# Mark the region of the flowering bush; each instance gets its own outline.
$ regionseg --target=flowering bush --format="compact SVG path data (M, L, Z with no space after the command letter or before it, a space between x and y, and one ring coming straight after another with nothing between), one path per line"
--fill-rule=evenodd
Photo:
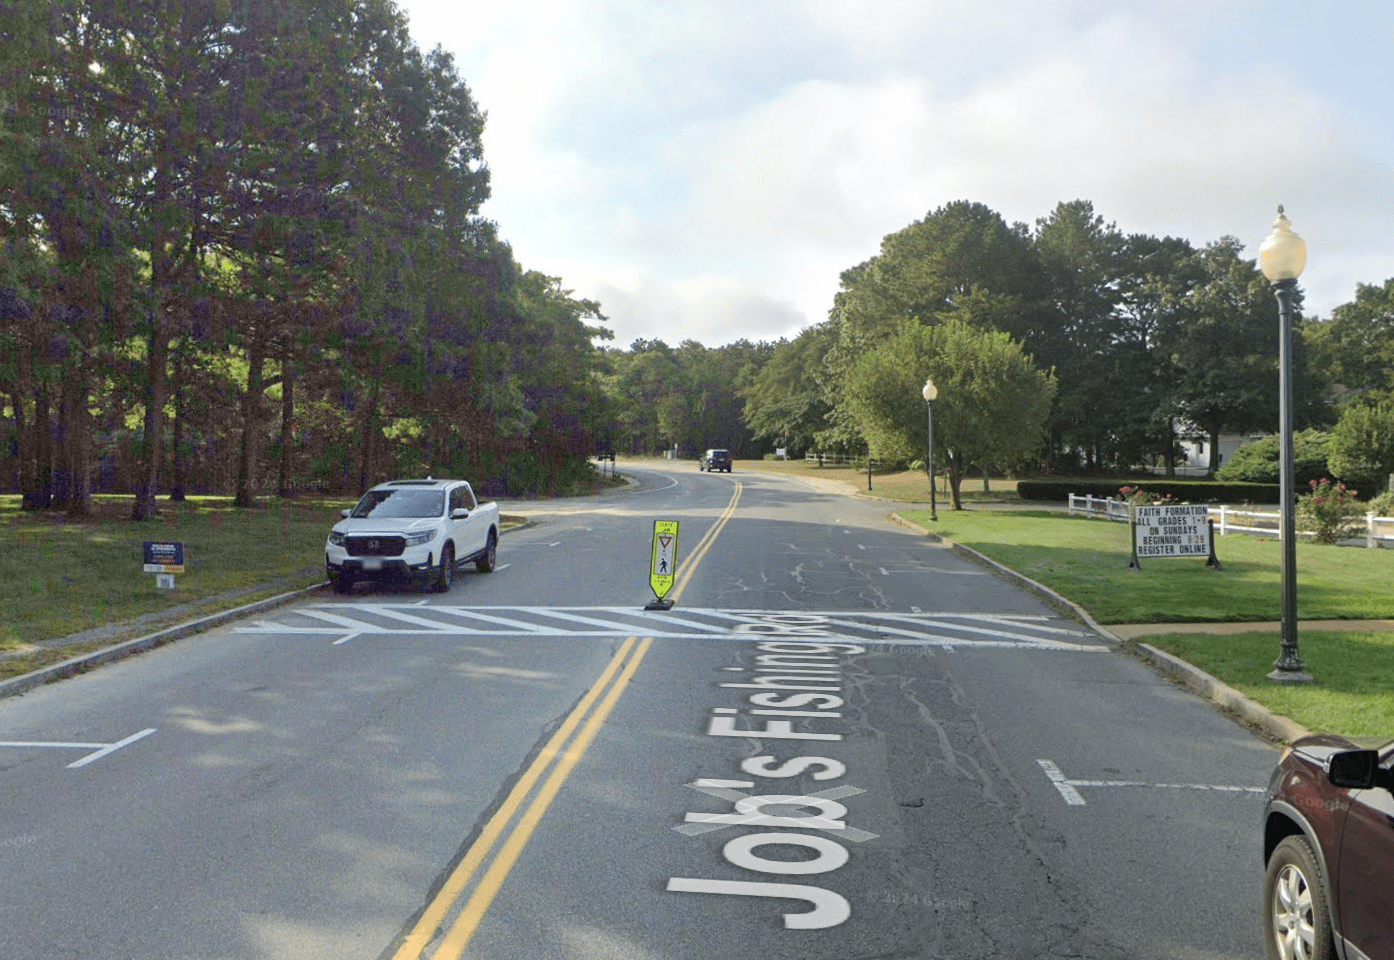
M1297 498L1297 521L1300 532L1312 534L1316 542L1332 544L1344 539L1356 536L1363 530L1366 507L1356 499L1356 491L1347 489L1346 485L1324 479L1308 481L1312 492Z
M1384 517L1394 517L1394 492L1386 492L1372 499L1367 506L1368 510L1374 512L1377 516Z
M1169 504L1177 502L1171 495L1161 495L1150 493L1140 486L1125 485L1119 489L1119 495L1122 500L1130 505L1141 506L1156 504Z

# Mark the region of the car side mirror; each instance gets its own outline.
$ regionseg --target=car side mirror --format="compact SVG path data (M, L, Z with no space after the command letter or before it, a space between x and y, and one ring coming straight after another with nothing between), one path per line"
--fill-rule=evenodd
M1328 778L1331 783L1339 787L1355 789L1370 789L1380 782L1379 754L1374 750L1350 750L1332 755L1328 762Z
M340 513L341 518L349 518L351 514L351 509L342 509Z
M451 520L460 520L467 519L470 515L469 509L457 507L451 511Z

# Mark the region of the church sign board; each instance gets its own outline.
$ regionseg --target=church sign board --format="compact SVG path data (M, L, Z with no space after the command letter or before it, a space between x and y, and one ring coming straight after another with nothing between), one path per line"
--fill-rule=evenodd
M1137 569L1139 558L1202 557L1207 559L1207 564L1223 569L1214 554L1213 527L1206 504L1154 504L1135 506L1132 512L1132 525L1133 555L1130 567Z

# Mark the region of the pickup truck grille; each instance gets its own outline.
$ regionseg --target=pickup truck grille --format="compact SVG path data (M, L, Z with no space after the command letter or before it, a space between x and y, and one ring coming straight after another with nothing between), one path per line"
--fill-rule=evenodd
M346 537L345 546L349 556L360 557L367 556L390 557L400 556L403 552L405 547L405 540L402 536L386 535L377 536L371 535L363 535Z

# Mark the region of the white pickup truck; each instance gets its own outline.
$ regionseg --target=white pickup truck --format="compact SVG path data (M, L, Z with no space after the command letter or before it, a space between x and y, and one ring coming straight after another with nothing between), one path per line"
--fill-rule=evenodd
M357 580L382 579L408 580L430 585L435 592L449 591L458 564L473 562L482 574L494 570L499 534L499 511L496 502L479 503L467 481L427 479L421 480L398 480L380 484L369 490L352 510L343 510L342 519L331 528L326 545L326 576L337 592L349 593Z

